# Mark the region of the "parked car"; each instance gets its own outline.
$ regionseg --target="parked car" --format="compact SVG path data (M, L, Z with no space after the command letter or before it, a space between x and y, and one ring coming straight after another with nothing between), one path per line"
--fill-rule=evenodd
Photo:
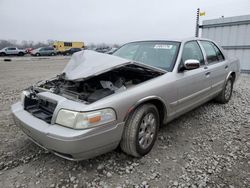
M118 48L111 48L110 50L105 53L108 54L112 55Z
M109 51L111 49L108 47L99 47L94 50L101 53L105 53Z
M27 54L30 54L33 49L34 48L26 48L25 51Z
M15 122L33 142L57 155L70 160L80 160L89 158L112 150L119 146L126 153L135 157L145 156L152 148L155 142L160 125L165 124L181 115L210 100L214 99L221 103L227 103L232 95L233 86L239 75L240 61L228 59L221 48L213 41L199 38L193 38L180 41L145 41L128 43L117 50L112 56L87 50L75 53L61 74L54 78L40 82L22 92L21 101L11 106Z
M42 48L35 49L30 52L32 54L30 55L37 56L53 56L57 55L57 51L52 47L40 47Z
M16 47L7 47L0 50L0 56L14 55L23 56L26 54L25 50L19 49Z
M67 50L66 50L60 53L63 55L72 55L76 52L78 52L84 49L80 48L71 48Z

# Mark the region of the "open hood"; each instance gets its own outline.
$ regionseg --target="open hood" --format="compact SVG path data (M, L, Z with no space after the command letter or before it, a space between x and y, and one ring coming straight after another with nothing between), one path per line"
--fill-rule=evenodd
M95 76L113 69L116 68L130 64L134 64L140 67L151 69L158 72L165 73L166 71L164 70L149 66L141 63L128 61L129 60L107 54L104 54L89 50L83 50L85 51L78 52L74 54L69 62L66 66L63 71L64 74L65 72L65 79L68 80L72 80L85 79L89 77Z

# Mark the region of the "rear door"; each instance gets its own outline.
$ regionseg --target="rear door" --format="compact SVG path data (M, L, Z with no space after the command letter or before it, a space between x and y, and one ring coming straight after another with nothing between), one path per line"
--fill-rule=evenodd
M197 41L190 41L186 43L185 42L183 49L181 63L179 67L183 66L184 62L187 60L194 59L199 61L200 63L200 67L196 69L190 70L185 70L177 73L177 80L176 84L178 89L178 99L176 111L178 115L190 110L192 108L203 102L207 98L207 94L210 92L211 84L210 74L206 66L203 54L201 49Z
M43 55L47 55L46 52L46 48L41 48L39 51L40 54Z
M50 49L49 48L45 48L44 50L44 54L47 55L51 54L50 53Z
M54 48L50 47L47 48L48 55L52 55L50 54L54 53Z
M206 56L206 58L205 58L208 64L207 66L210 72L210 76L212 81L212 85L211 90L212 94L215 94L221 91L224 85L226 77L229 72L228 61L227 62L224 56L218 47L213 42L209 41L201 40L200 43L205 52Z

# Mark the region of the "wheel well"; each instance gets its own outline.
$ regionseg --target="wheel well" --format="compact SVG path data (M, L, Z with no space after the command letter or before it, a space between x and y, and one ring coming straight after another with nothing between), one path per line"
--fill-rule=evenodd
M231 75L233 79L233 83L235 80L236 76L235 72L233 72L229 75Z
M164 121L165 116L167 111L165 105L161 100L157 99L152 99L145 101L135 106L129 113L127 117L131 115L134 111L137 108L142 105L150 103L151 104L155 105L158 110L159 113L160 125L162 125ZM127 119L126 117L125 120Z
M150 103L156 106L157 110L158 109L160 121L160 125L162 125L165 117L166 112L166 108L163 102L157 99L153 99L148 101L145 103Z

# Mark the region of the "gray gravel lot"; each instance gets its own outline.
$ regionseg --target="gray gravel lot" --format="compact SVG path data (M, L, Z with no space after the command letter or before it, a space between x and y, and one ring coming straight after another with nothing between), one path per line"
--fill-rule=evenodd
M68 60L64 58L60 59L54 58L50 59L40 59L14 60L10 62L5 62L0 59L0 187L86 187L204 187L250 187L250 75L242 75L235 87L231 101L225 105L210 102L184 115L161 128L156 144L150 154L140 159L129 157L122 153L119 149L104 155L92 159L79 162L73 162L62 159L41 149L30 141L13 122L10 112L10 105L19 100L21 90L40 80L52 77L60 73Z

